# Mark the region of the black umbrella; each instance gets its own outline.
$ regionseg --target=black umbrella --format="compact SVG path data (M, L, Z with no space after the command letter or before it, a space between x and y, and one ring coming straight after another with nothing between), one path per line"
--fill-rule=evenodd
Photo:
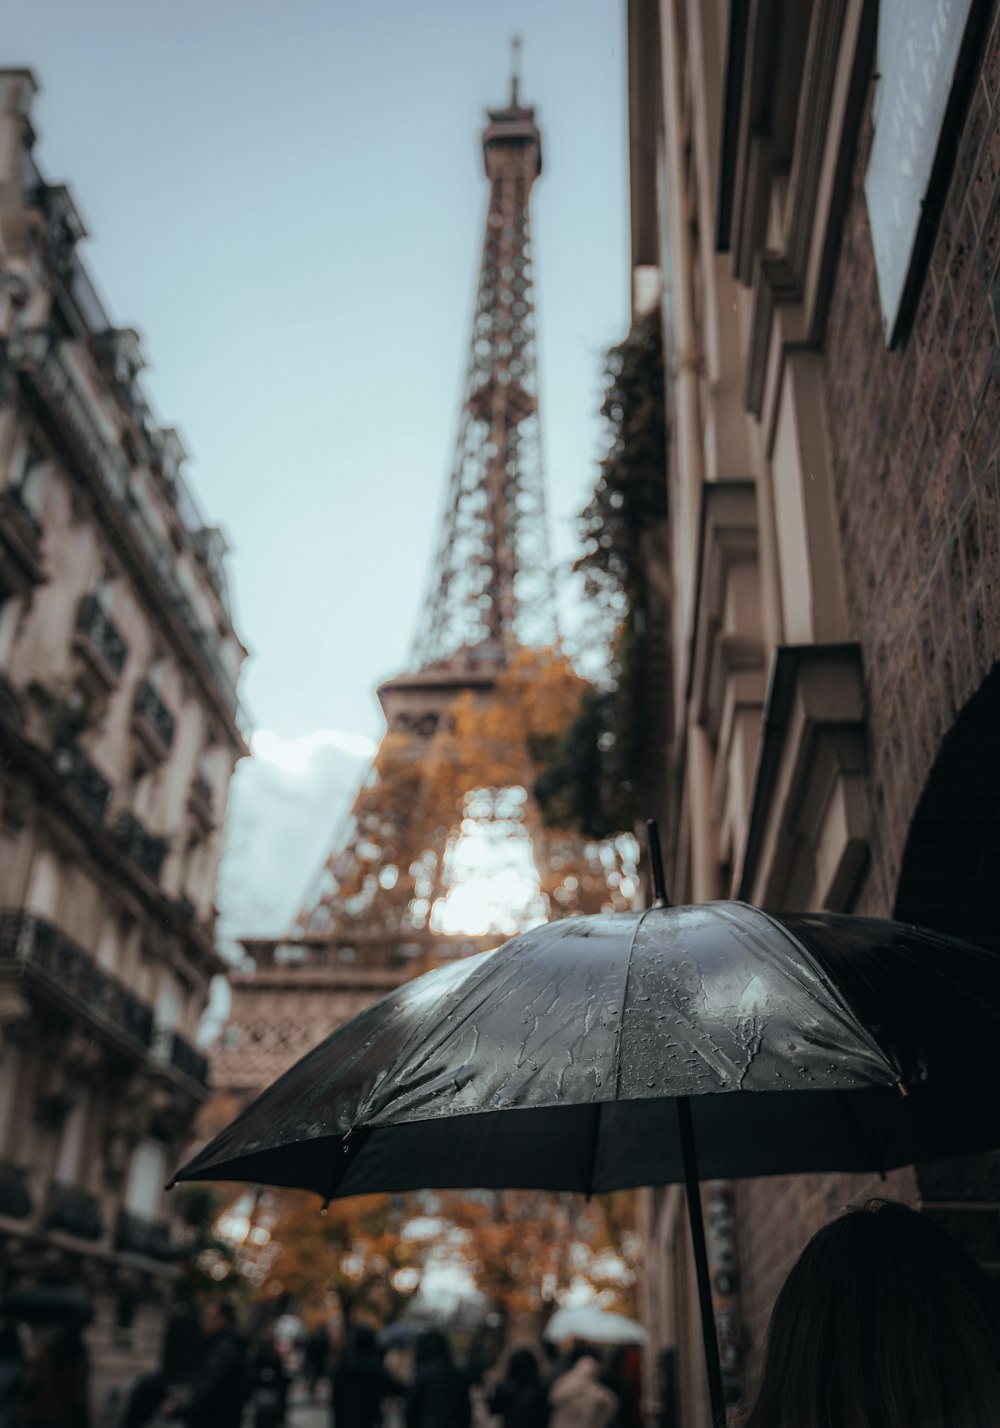
M327 1197L422 1188L524 1188L595 1192L678 1181L687 1183L715 1418L723 1414L698 1191L698 1165L708 1179L826 1170L877 1170L1000 1145L1000 957L950 939L885 921L820 914L772 916L740 902L566 919L534 929L493 952L461 960L400 987L344 1025L276 1082L180 1172L177 1179L228 1179L309 1188Z

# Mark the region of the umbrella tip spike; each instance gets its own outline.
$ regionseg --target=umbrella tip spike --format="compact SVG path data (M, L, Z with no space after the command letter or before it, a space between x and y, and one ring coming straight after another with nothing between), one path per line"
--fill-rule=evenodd
M664 870L658 826L655 818L646 819L648 855L651 879L654 896L652 904L653 908L668 908L672 906L666 891Z
M320 1210L320 1215L323 1217L327 1217L330 1201L328 1196L324 1200Z

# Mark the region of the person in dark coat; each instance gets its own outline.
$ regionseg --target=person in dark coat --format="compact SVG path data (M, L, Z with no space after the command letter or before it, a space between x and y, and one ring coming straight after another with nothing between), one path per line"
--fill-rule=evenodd
M404 1396L406 1388L384 1368L374 1331L366 1325L355 1325L352 1329L348 1345L332 1372L332 1407L334 1428L379 1428L382 1404L386 1398Z
M488 1401L490 1412L502 1418L504 1428L547 1428L549 1417L548 1390L542 1376L536 1355L528 1347L519 1347L510 1354L503 1376L490 1393Z
M0 1328L0 1428L17 1428L21 1418L20 1412L22 1391L27 1371L25 1356L16 1326L11 1323Z
M82 1325L70 1324L56 1331L44 1341L32 1362L25 1382L21 1420L25 1428L90 1428L89 1395L89 1355L82 1331Z
M236 1330L234 1309L228 1301L217 1299L205 1303L201 1313L201 1326L204 1337L203 1361L193 1384L190 1396L183 1402L168 1399L161 1407L162 1416L183 1422L187 1428L241 1428L244 1406L249 1395L249 1375L244 1341Z
M447 1340L441 1331L432 1328L421 1335L415 1345L415 1374L406 1401L406 1428L470 1428L471 1406L467 1382L453 1363Z
M303 1343L303 1370L309 1399L314 1401L319 1383L326 1377L330 1353L330 1341L326 1326L319 1325L310 1332Z
M290 1377L275 1342L273 1334L265 1334L258 1340L251 1357L251 1366L253 1417L253 1428L282 1428L286 1420Z

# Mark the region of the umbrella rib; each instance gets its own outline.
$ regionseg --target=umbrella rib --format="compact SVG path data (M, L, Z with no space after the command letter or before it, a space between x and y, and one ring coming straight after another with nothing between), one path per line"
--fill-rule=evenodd
M614 1099L616 1103L620 1098L622 1067L622 1048L624 1033L624 1020L631 974L633 953L638 933L645 919L653 909L646 909L637 920L629 946L625 977L623 983L621 1003L619 1007L618 1024L615 1035L614 1056Z
M599 1146L600 1131L603 1108L603 1102L598 1101L593 1107L593 1112L586 1178L586 1198L589 1203L594 1191L594 1179Z
M897 1080L903 1080L895 1055L884 1047L866 1022L860 1017L845 992L831 976L820 960L803 941L788 927L762 909L747 903L753 912L766 921L796 948L816 974L823 987L853 1024L856 1030L872 1049L877 1052L891 1069L896 1072Z

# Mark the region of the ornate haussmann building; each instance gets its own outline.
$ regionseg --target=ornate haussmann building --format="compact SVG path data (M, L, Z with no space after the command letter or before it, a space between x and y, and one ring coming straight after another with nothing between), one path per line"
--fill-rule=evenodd
M993 0L807 0L787 5L736 0L631 0L628 6L633 272L636 305L661 304L668 363L671 650L668 789L661 812L675 902L736 896L773 909L824 909L895 917L996 945L1000 899L1000 766L995 745L1000 696L1000 374L997 361L1000 290L1000 18ZM810 1233L847 1203L875 1192L903 1196L940 1220L990 1269L1000 1266L1000 1157L897 1171L887 1183L831 1174L714 1185L707 1194L719 1325L732 1398L753 1381L771 1303ZM650 1406L663 1425L708 1423L680 1191L649 1192L644 1209L650 1267L645 1312L656 1342Z
M175 432L159 427L141 390L141 346L134 330L113 327L78 255L84 227L67 187L46 183L35 165L30 110L35 84L29 71L0 70L0 1054L0 1293L40 1285L77 1286L91 1297L97 1316L89 1330L95 1410L104 1414L120 1385L156 1363L173 1274L171 1232L161 1190L206 1092L206 1063L194 1043L211 978L224 968L213 946L214 894L228 781L244 745L235 687L245 651L233 629L227 601L221 535L202 522L180 474L185 453Z

